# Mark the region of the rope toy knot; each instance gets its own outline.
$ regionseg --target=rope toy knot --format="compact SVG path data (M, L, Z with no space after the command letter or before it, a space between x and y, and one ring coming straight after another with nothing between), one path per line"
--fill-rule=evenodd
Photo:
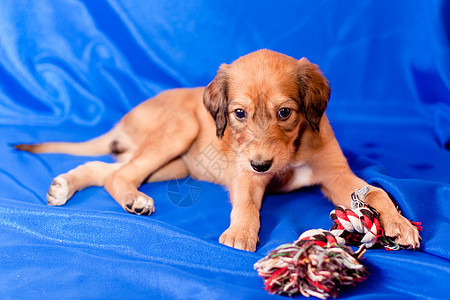
M355 190L355 191L351 196L351 205L352 209L348 209L343 206L339 206L330 213L330 217L333 221L334 225L331 227L330 231L336 238L339 244L343 245L347 243L353 246L359 246L364 245L367 249L373 246L378 242L378 238L384 234L379 221L379 216L378 212L364 201L366 196L370 190L370 186L364 186L363 188Z
M359 246L363 245L367 248L370 248L378 242L379 237L383 236L383 230L379 222L378 217L372 210L367 207L359 207L353 210L347 209L343 206L339 206L329 214L334 223L330 230L330 233L335 236L339 244L343 245L347 243L353 246Z
M352 210L339 206L329 214L334 223L329 231L318 229L305 231L294 243L282 245L273 250L265 257L253 265L259 275L263 278L266 290L273 294L285 294L291 296L300 292L305 297L314 296L323 299L330 297L336 297L341 286L350 285L366 279L367 269L358 261L366 250L378 243L388 250L398 250L406 248L395 243L393 239L385 236L380 224L378 212L363 200L370 190L368 185L361 189L357 189L351 196L352 200L351 204ZM360 247L355 253L350 247L345 246L346 243ZM421 230L420 222L410 222Z
M335 237L329 232L321 229L305 231L294 243L282 245L273 250L264 258L255 263L254 267L263 279L265 284L265 289L272 294L283 294L291 296L300 292L305 297L314 296L323 299L330 297L336 297L341 287L345 285L354 285L354 283L362 281L366 278L367 270L358 260L366 250L362 248L354 254L351 248L338 244Z

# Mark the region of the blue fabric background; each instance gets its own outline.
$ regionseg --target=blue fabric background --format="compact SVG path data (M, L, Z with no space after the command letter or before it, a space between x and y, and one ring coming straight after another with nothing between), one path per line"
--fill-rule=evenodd
M192 197L193 187L181 181L181 195L190 195L195 202L177 206L173 200L173 182L146 184L141 189L155 198L156 214L147 217L128 214L101 188L90 188L78 193L63 207L47 207L45 196L53 177L91 159L57 154L33 155L11 149L9 143L61 140L82 141L104 133L124 114L140 102L167 88L207 85L221 62L229 63L240 56L261 48L268 48L299 58L304 56L320 66L333 87L328 116L353 170L368 182L381 186L390 194L407 218L423 222L421 252L370 250L365 256L371 275L366 282L342 292L342 298L364 299L395 298L449 298L450 258L450 1L233 1L83 0L2 0L0 15L0 298L193 298L252 299L273 298L262 289L263 283L251 266L279 244L294 241L304 230L330 227L332 223L328 216L333 207L315 187L287 194L267 196L261 211L260 245L254 254L225 247L218 243L219 236L229 225L230 202L224 188L205 182L195 182L196 197ZM100 160L110 162L111 158L103 155Z

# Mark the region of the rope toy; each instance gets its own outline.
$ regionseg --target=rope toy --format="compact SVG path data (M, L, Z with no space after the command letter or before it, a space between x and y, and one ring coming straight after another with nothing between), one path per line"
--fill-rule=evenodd
M313 296L323 299L330 297L336 297L342 286L353 285L366 279L367 269L359 261L366 249L378 244L388 250L399 250L407 247L395 243L393 239L386 236L380 225L378 212L363 200L370 189L368 185L361 189L357 189L352 195L351 210L339 205L330 215L334 223L329 232L321 229L305 231L295 243L284 244L271 251L268 255L254 264L255 268L264 281L265 288L269 293L292 296L299 293L306 297ZM355 252L349 247L344 246L347 243L360 248ZM421 222L410 222L422 231Z
M359 189L352 194L351 209L347 209L343 206L339 206L329 214L334 223L329 232L336 237L338 244L342 245L349 244L353 246L359 247L363 244L366 248L370 248L375 245L379 245L383 247L387 250L399 250L409 248L396 243L394 239L385 235L379 221L379 214L376 209L372 207L364 201L367 194L370 190L369 185ZM409 221L421 231L422 227L420 222L415 222Z
M306 297L313 296L323 299L330 297L336 297L342 285L352 285L356 282L363 281L366 277L367 272L365 266L360 263L359 260L365 250L362 246L355 254L352 249L345 246L338 245L335 237L328 231L317 229L304 232L297 241L291 244L284 244L271 251L266 257L258 261L254 266L260 276L264 279L265 289L272 294L278 294L292 296L299 293Z

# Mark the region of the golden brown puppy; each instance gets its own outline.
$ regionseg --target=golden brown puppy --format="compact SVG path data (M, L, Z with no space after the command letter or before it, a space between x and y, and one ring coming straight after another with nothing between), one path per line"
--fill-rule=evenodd
M268 191L288 192L305 186L319 185L324 193L336 205L350 206L352 192L367 184L352 173L335 137L324 112L330 95L329 85L319 68L304 58L297 60L285 55L267 50L261 50L241 57L230 65L222 65L213 81L205 88L168 90L141 104L129 113L109 132L95 139L82 143L49 143L37 145L17 145L16 148L33 152L58 152L79 155L96 155L116 153L118 162L112 164L96 161L87 163L55 178L50 187L47 197L49 205L63 205L75 192L90 186L103 186L126 211L141 215L154 213L153 199L137 190L144 181L150 182L168 180L187 176L224 185L229 189L232 206L230 227L220 236L220 243L240 249L255 251L260 227L259 212L264 193ZM415 248L419 247L419 233L398 211L386 193L378 188L372 186L365 200L379 211L382 225L388 236L396 237L397 243ZM211 162L211 150L217 154Z

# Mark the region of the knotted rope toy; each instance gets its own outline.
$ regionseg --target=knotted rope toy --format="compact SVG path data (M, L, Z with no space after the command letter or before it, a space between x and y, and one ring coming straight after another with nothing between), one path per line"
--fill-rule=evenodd
M264 281L265 288L269 293L293 296L299 293L305 296L313 296L323 299L330 297L336 297L342 286L353 285L366 279L368 273L366 267L359 262L366 249L378 244L389 250L398 250L406 248L395 243L393 239L386 237L380 225L378 212L363 200L369 191L369 185L357 190L352 195L352 210L339 206L329 214L334 223L329 232L321 229L305 231L294 243L284 244L271 251L268 255L254 264L255 268ZM346 243L360 248L354 253L351 247L346 247ZM410 222L422 230L420 222Z
M311 295L323 299L331 296L336 297L341 286L346 285L352 285L365 279L367 272L366 267L358 261L366 249L362 248L355 253L348 247L339 245L334 237L330 232L318 229L304 232L297 241L291 244L284 244L271 251L268 256L258 261L254 266L258 273L264 280L265 288L269 293L276 294L283 294L291 296L300 293L304 296L308 297Z

